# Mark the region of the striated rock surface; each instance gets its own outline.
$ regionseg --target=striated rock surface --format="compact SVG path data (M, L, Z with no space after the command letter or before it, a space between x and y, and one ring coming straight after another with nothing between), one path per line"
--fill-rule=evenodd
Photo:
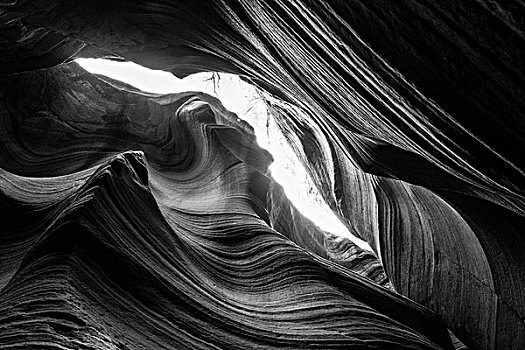
M301 131L289 132L288 137L301 159L318 180L324 183L320 186L332 207L343 214L352 225L355 234L368 241L380 258L396 291L431 308L441 314L451 329L461 337L467 334L475 334L477 341L485 341L480 348L493 348L506 336L516 346L521 346L524 329L520 322L523 303L520 299L523 292L523 263L513 258L522 247L523 241L518 232L523 222L522 217L482 201L437 187L432 190L399 180L365 173L357 167L353 161L345 157L337 145L326 148L326 137L301 123ZM282 130L296 130L285 127L290 120L277 113ZM514 320L515 328L499 322L503 319ZM496 238L497 226L505 232ZM318 172L319 162L324 162L325 166ZM514 271L514 278L508 278L509 271ZM509 332L512 328L516 332L511 338ZM310 136L297 139L297 134ZM421 173L427 173L429 169L421 169ZM487 329L497 330L488 334ZM495 253L504 255L496 258ZM332 177L324 176L332 172Z
M20 148L32 154L35 166L49 167L50 173L43 178L13 174L29 172L30 165L5 161L12 169L2 171L2 220L11 224L2 234L0 343L6 348L32 347L133 348L341 348L369 346L388 349L393 345L417 348L452 348L445 325L430 311L342 267L301 248L270 227L266 199L270 180L266 175L272 156L257 146L251 129L222 107L216 99L202 94L188 93L155 97L136 96L135 104L124 106L133 94L117 90L100 81L93 85L86 81L94 78L74 65L60 67L62 75L78 79L54 81L65 85L44 85L40 97L55 91L53 97L40 100L46 106L53 101L61 101L66 108L55 107L53 128L44 129L34 124L27 125L8 115ZM111 101L119 112L110 119L106 110L101 117L97 108L85 108L81 120L69 113L79 100L71 98L81 93L90 94L102 89L106 98L97 102L105 105ZM75 146L84 151L69 163L68 174L58 175L51 161L74 153ZM80 128L82 123L87 131L68 138L68 130ZM35 83L50 72L27 73ZM142 150L144 154L129 152L111 155L127 147ZM26 110L27 115L38 114L41 104ZM143 120L131 119L139 110ZM8 107L17 103L7 97ZM116 90L114 97L106 90ZM81 157L85 152L94 158ZM106 135L119 135L117 140Z
M295 243L309 251L314 253L321 257L337 263L389 289L393 288L377 256L372 252L362 249L349 239L329 232L323 231L307 218L302 215L288 199L281 185L272 180L268 194L268 208L270 212L270 218L271 226L276 230L282 233Z
M524 118L525 84L524 5L518 1L420 1L200 0L169 2L153 1L18 1L0 3L0 197L2 228L0 232L0 343L1 347L132 348L411 347L493 349L522 349L525 344L525 228ZM379 260L356 250L349 242L320 231L290 205L266 172L272 157L256 145L251 128L224 109L216 99L197 93L158 96L142 93L118 82L106 83L69 62L76 57L114 57L182 76L201 71L219 71L239 74L262 89L272 107L271 112L327 202L353 232L370 244ZM387 283L384 270L396 293L378 285ZM458 337L452 346L446 327Z

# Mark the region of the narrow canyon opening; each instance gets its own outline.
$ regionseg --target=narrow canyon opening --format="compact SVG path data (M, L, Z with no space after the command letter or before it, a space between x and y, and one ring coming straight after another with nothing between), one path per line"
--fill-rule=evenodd
M181 79L168 72L149 69L132 62L103 59L92 59L82 58L75 60L79 65L91 73L104 76L121 81L145 92L160 94L168 94L189 91L198 91L217 97L226 108L234 113L241 119L249 123L254 129L259 146L269 151L272 155L274 160L270 167L271 175L278 183L282 185L287 196L299 211L323 230L349 239L362 249L373 251L368 243L352 234L325 202L314 182L294 152L278 127L272 115L263 91L245 81L240 77L234 74L211 72L196 73Z

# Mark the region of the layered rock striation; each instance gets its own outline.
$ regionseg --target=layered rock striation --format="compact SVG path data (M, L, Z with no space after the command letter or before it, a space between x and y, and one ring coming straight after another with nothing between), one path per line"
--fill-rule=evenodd
M14 103L22 107L10 121L20 154L13 153L2 175L2 211L10 225L2 235L2 334L0 340L4 347L163 348L272 348L283 347L342 348L367 345L386 348L393 344L421 348L451 347L445 325L430 311L324 258L289 239L293 232L272 230L266 201L271 181L266 175L272 156L257 146L252 130L210 96L194 93L150 97L116 89L80 69L75 63L54 70L50 82L48 70L27 74L35 85L43 78L40 105L28 106L25 101L5 99L12 114ZM102 92L93 106L85 105L82 116L70 114L84 100L77 97ZM46 120L40 113L56 100L47 128L33 121ZM97 106L109 106L119 111L109 118L107 108L101 117ZM10 84L10 91L27 81L20 76ZM70 167L56 169L57 158ZM31 155L32 163L15 162ZM41 177L28 176L39 167ZM122 152L129 147L143 152ZM274 199L275 206L286 199ZM142 119L134 118L140 111Z
M3 347L168 348L374 347L452 348L447 327L468 347L475 349L521 349L525 343L524 170L524 63L523 4L517 1L292 1L233 0L74 2L21 0L0 4L0 200L3 227L0 233L0 343ZM259 87L268 100L272 114L329 205L355 234L369 243L375 252L366 253L312 225L293 208L267 171L272 156L257 146L251 128L209 96L193 92L162 96L143 93L116 81L103 81L69 62L78 57L112 57L183 76L202 71L235 72Z

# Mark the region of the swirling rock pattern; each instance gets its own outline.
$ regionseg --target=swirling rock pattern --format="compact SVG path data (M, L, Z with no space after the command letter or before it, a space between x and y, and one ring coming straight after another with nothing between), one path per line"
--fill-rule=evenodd
M92 93L99 85L77 84L78 80L68 89L61 89L67 96L42 97L42 104L60 99L67 108L55 108L53 134L32 124L34 132L46 133L36 137L22 122L12 119L20 149L32 154L36 166L47 167L76 148L99 157L94 167L80 156L70 166L84 169L59 176L53 168L48 177L28 177L3 170L2 176L3 220L12 224L2 235L2 283L0 343L6 348L29 347L140 348L268 348L285 347L340 348L365 346L388 348L392 345L420 348L451 348L444 324L428 310L298 246L270 227L266 199L270 180L266 175L272 156L257 146L252 130L223 108L216 99L202 94L188 93L148 98L138 95L134 105L123 108L112 118L96 109L86 108L80 121L70 114L76 100L67 98L82 91ZM66 138L74 123L84 123L86 132L77 134L78 138ZM79 78L79 68L74 65L64 68L64 74ZM144 154L130 152L111 155L128 147L140 149ZM26 164L12 163L11 167L25 173ZM42 154L33 153L41 148L44 135L48 146ZM146 113L141 120L131 119L138 111ZM116 131L120 142L105 136ZM38 105L33 109L29 115L38 114ZM130 98L131 93L117 92Z
M292 131L297 127L285 127L291 120L276 112L280 125L302 160L321 182L325 182L319 187L325 191L325 198L333 198L334 209L342 213L352 225L355 234L367 240L381 259L388 275L397 291L439 312L456 334L475 334L477 341L483 340L482 348L490 348L501 342L495 338L507 335L510 329L509 324L497 324L503 319L514 319L515 336L509 337L515 347L521 346L524 329L521 323L521 299L524 266L514 258L522 242L518 234L523 218L490 204L438 188L429 189L398 180L365 173L355 166L356 162L346 158L338 145L323 149L325 137L302 124L302 134L312 136L298 139ZM495 238L497 229L491 222L502 220L506 236ZM322 158L326 165L322 172L317 172L317 165ZM517 277L509 279L502 271L515 271ZM311 163L309 158L313 154L324 156ZM327 171L333 173L332 181L321 175ZM496 259L494 255L496 251L506 253ZM486 329L498 329L497 333L487 333Z
M436 312L467 347L475 349L521 349L525 343L525 250L524 136L524 7L520 1L420 1L200 0L169 2L153 1L19 1L0 3L0 147L2 227L0 234L0 345L14 347L173 348L328 347L452 347L444 325L420 303ZM103 57L125 59L181 76L200 71L220 71L240 74L264 90L273 105L272 112L327 202L355 234L371 244L397 294L358 274L380 281L378 260L353 259L357 256L295 214L293 224L280 214L292 209L278 193L266 171L272 157L256 146L251 130L209 96L193 93L163 96L146 95L114 81L109 85L69 63L75 57Z
M272 180L268 194L268 208L270 212L270 218L271 226L276 230L282 233L298 245L319 256L337 263L389 289L393 289L380 261L374 253L363 249L358 246L349 239L329 232L323 231L307 218L303 216L287 197L281 185Z

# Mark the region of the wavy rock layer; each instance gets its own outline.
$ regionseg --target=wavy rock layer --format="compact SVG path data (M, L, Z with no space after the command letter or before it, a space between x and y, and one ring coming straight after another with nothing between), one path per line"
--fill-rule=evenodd
M393 289L380 261L374 253L361 248L347 238L336 235L322 230L307 218L303 216L287 197L281 185L274 181L271 181L268 196L268 206L270 213L270 221L273 228L287 236L291 240L308 251L312 252L321 257L337 263L389 289Z
M82 117L86 133L75 133L79 138L67 138L69 130L77 124L69 112L78 100L69 97L99 89L113 89L99 80L96 86L63 80L69 89L56 89L56 84L47 86L52 91L69 91L41 102L61 100L68 108L55 108L53 134L32 124L34 133L29 132L25 123L10 119L20 148L29 153L42 148L42 137L46 135L47 151L33 156L35 166L46 167L76 146L84 151L70 163L71 169L93 163L94 159L80 156L85 153L98 158L99 165L67 174L44 177L29 177L2 171L2 221L11 223L0 237L2 245L0 344L7 348L32 347L138 348L275 348L279 347L344 348L355 346L389 348L393 345L417 348L451 348L445 325L428 310L300 247L267 225L266 195L270 179L265 175L272 157L256 145L252 130L221 106L217 100L202 94L189 93L148 98L136 95L135 105L124 108L112 119L101 117L87 107ZM74 65L61 68L63 74L79 78L79 69ZM136 147L144 152L144 157L137 153L110 154L126 147ZM130 119L136 110L145 112L142 120ZM5 162L25 172L25 164ZM108 133L119 135L119 142L104 137ZM49 72L27 73L31 77L46 76ZM28 115L38 114L38 105ZM117 96L131 96L117 90ZM156 127L164 129L161 138ZM90 142L97 136L100 143Z
M67 62L76 57L112 56L181 75L212 70L241 74L264 90L273 106L272 112L325 198L355 234L371 243L396 291L436 312L467 347L477 349L521 349L525 343L525 250L524 131L525 90L523 4L518 1L310 1L196 0L171 3L156 1L21 1L0 4L0 93L0 156L4 229L0 254L2 320L4 344L96 344L100 347L157 347L156 343L195 347L231 344L238 347L307 346L365 345L387 346L449 346L448 337L426 309L348 272L344 265L326 262L326 258L345 261L336 239L324 238L301 217L292 223L275 221L287 207L286 200L267 201L269 156L256 147L248 127L226 112L215 99L192 93L163 97L140 94L121 84L108 85ZM251 269L265 293L230 295L226 291L247 281L239 266ZM264 300L278 314L271 317L253 308ZM357 265L363 271L381 271L367 257ZM147 167L134 155L117 156L125 150L143 151ZM270 318L288 316L289 327L264 322ZM101 330L100 318L106 320L115 330ZM281 227L284 235L277 234L267 224ZM285 312L277 305L286 300ZM377 281L376 273L364 273ZM311 306L322 314L309 313Z
M476 339L484 341L481 348L490 348L499 343L498 337L508 336L510 328L516 330L511 341L515 346L520 345L525 331L521 323L524 263L514 259L524 244L518 233L523 222L523 218L490 204L436 188L437 193L426 188L401 181L364 173L351 161L347 160L337 147L323 148L325 137L310 130L301 134L313 135L299 140L291 133L288 138L309 170L323 183L322 188L326 199L332 199L333 207L344 215L354 228L354 234L368 241L381 258L387 273L397 291L427 306L441 314L456 334L475 334ZM496 227L488 222L501 222L506 227L504 235L495 239ZM289 130L285 126L289 119L281 118L280 123L284 131ZM515 271L517 277L509 279L504 271ZM323 175L326 171L334 173L333 182ZM497 251L505 251L504 255L497 258L493 255ZM324 160L325 164L321 171L317 171L319 163ZM502 319L507 319L509 323L500 323ZM487 329L498 330L488 334ZM315 162L309 159L314 154ZM510 322L516 326L509 327Z

